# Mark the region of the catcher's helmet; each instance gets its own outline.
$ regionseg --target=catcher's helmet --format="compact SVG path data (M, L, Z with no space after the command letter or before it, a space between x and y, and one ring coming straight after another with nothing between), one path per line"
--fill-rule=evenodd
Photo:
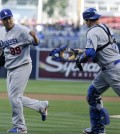
M1 10L0 14L0 18L1 20L7 18L8 17L12 17L13 15L10 9L5 9Z
M83 13L83 19L86 20L93 20L98 19L102 16L99 14L98 14L97 10L94 8L90 8L86 9Z

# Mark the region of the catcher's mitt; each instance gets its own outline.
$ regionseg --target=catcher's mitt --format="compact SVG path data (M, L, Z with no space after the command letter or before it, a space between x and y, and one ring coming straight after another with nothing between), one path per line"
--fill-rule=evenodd
M5 64L5 58L4 53L5 52L1 51L0 60L0 67L3 67Z
M60 48L53 49L49 54L49 56L52 56L52 59L56 61L71 62L76 62L76 67L78 67L80 71L83 71L83 69L81 64L82 63L77 60L77 56L80 56L81 55L78 50L75 50L71 48L66 45L67 46L64 46Z
M70 62L74 62L76 58L77 54L78 56L78 51L73 49L69 47L68 46L67 44L66 46L64 46L60 48L53 49L49 54L49 56L52 56L52 59L56 61Z

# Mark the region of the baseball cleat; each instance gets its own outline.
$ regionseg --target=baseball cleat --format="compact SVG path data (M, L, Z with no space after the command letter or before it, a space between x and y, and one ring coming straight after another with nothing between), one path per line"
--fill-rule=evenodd
M87 128L83 130L83 134L97 134L93 132L92 132L91 128ZM99 134L107 134L104 132L98 132L100 133L96 133Z
M25 130L21 128L13 128L9 130L6 132L11 133L24 133L22 134L27 133L27 130Z
M48 113L48 111L47 111L49 106L49 102L47 101L42 101L44 102L40 102L42 103L42 107L39 111L42 117L42 121L45 121L47 117Z
M93 134L91 128L87 128L83 130L83 134Z

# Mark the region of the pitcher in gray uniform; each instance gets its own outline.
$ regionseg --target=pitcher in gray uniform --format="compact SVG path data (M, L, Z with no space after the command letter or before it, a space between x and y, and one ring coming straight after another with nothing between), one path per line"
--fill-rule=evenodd
M119 97L120 95L120 55L118 47L115 41L113 33L105 24L101 24L99 20L100 16L101 16L97 11L95 8L87 8L83 13L83 18L89 28L88 32L87 33L87 41L86 48L81 56L79 56L76 60L76 64L78 67L80 63L84 63L88 61L88 59L91 59L99 65L101 69L97 75L88 89L87 97L87 101L89 105L90 123L91 124L90 128L87 128L83 130L83 134L106 134L105 129L105 125L107 125L110 123L109 114L106 108L103 107L103 103L102 101L101 94L102 94L111 87ZM80 49L77 50L81 51Z
M40 101L35 99L31 99L27 97L23 96L24 91L31 73L32 67L32 63L30 55L30 45L35 45L35 46L39 44L39 40L37 37L35 32L22 25L15 24L13 20L13 15L10 9L2 9L0 13L0 18L2 23L5 27L6 31L6 34L0 45L3 50L4 50L5 60L5 67L7 70L7 83L8 95L10 102L12 110L12 118L13 128L9 130L8 131L8 132L15 133L27 133L27 128L25 122L23 111L23 106L26 107L33 109L37 111L41 114L43 122L44 121L45 121L47 115L48 101Z

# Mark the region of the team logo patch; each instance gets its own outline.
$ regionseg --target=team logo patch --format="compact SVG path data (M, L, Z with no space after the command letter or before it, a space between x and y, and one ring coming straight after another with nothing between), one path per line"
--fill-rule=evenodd
M4 13L6 16L8 14L5 10Z
M91 39L87 39L87 43L88 45L92 45L93 43Z

